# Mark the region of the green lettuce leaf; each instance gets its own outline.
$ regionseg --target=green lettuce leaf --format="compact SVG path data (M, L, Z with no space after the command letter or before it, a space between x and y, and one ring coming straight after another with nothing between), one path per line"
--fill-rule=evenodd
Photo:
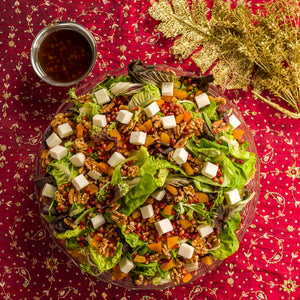
M140 182L133 188L122 198L119 201L121 205L120 213L127 214L125 215L130 215L133 211L144 203L151 194L155 191L158 186L156 180L153 175L149 174L144 174L141 178Z
M217 259L222 260L228 257L233 254L238 250L239 246L239 242L237 238L235 233L238 228L241 221L241 219L240 215L237 211L234 216L226 223L225 224L223 229L219 235L218 237L220 240L220 247L210 252L216 260Z
M208 161L206 160L212 161L223 152L226 156L229 152L229 148L225 145L221 145L219 144L215 141L210 141L204 138L200 139L199 143L195 137L190 139L189 139L185 146L194 156L203 160Z
M149 154L147 148L143 146L141 146L139 150L133 151L131 155L126 159L122 161L119 165L116 166L113 172L111 183L111 185L116 185L122 181L120 170L123 165L127 162L133 160L134 160L136 165L141 166L146 160L149 156Z
M114 256L109 256L106 258L102 255L97 252L97 249L90 245L90 252L94 262L96 265L99 271L103 272L107 271L111 269L116 265L118 264L121 258L122 253L122 249L123 245L121 242L118 242L116 251L114 252Z
M121 230L126 242L133 248L140 247L142 247L146 245L146 243L141 240L137 234L133 233L126 233L126 225L122 225Z
M47 167L46 171L54 177L57 185L59 187L63 184L70 182L73 179L79 174L78 169L79 168L74 167L74 166L69 159L70 155L71 157L70 151L67 156L65 158L58 160L52 160Z
M158 262L149 262L148 264L140 263L136 263L136 267L134 268L132 272L139 275L140 274L142 274L146 276L153 276L157 273L159 266Z
M128 104L128 110L132 111L134 107L145 107L150 104L154 101L160 99L161 96L159 88L154 85L149 83L149 84L143 87L141 91L133 95L130 100Z
M79 244L76 237L71 238L67 239L66 238L65 245L68 250L69 249L74 250L78 248L79 248Z
M217 106L216 101L212 101L211 100L210 105L206 106L200 110L205 113L210 120L216 121L218 120L218 116L216 112Z
M74 229L66 230L66 231L62 233L58 233L54 232L54 236L59 239L68 239L79 236L83 231L84 230L79 227L78 227Z

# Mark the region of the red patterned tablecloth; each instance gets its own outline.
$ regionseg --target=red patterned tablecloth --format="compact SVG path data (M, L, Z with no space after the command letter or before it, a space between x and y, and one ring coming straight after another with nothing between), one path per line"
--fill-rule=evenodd
M299 218L300 196L299 136L300 123L282 115L259 100L254 100L250 93L230 91L226 93L241 111L254 136L261 164L261 191L254 220L241 242L239 251L224 262L215 270L191 284L166 290L141 292L128 290L103 283L77 269L56 246L43 226L34 194L34 163L41 140L41 136L59 105L66 97L67 88L52 87L39 80L32 69L29 56L31 44L35 35L46 25L57 20L73 20L85 25L94 35L97 41L98 51L97 63L89 79L103 71L118 68L128 64L132 59L139 58L145 63L158 63L198 72L196 65L190 60L178 60L167 51L173 42L162 37L160 33L154 30L156 23L148 14L149 1L135 0L115 1L111 0L79 1L48 0L42 1L19 1L3 0L0 4L0 49L1 53L0 66L1 77L0 116L0 244L0 289L1 299L132 299L145 300L172 299L176 300L191 299L300 299L299 259L300 255L300 223Z

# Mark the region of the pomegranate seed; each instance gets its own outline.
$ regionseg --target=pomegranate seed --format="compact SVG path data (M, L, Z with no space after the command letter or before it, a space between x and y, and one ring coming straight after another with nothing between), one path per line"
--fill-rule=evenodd
M222 141L221 140L217 140L217 143L221 145L222 143Z
M112 115L111 118L112 121L114 121L116 117L115 115Z
M213 134L217 134L217 130L215 129L212 130Z

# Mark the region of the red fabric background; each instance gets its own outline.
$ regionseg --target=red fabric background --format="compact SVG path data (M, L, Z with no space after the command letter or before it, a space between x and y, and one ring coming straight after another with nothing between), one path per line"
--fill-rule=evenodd
M43 227L34 195L34 162L41 140L41 136L61 102L65 99L68 88L57 88L44 83L36 76L31 66L29 55L31 44L35 35L46 25L56 20L73 20L85 25L97 38L98 58L92 74L87 80L103 71L122 67L135 58L140 58L146 63L166 64L187 70L199 72L192 60L178 60L167 51L174 41L165 39L155 29L156 22L148 14L149 1L136 0L116 1L112 0L66 1L52 0L40 1L20 1L2 0L0 4L0 52L1 92L0 101L0 227L0 294L2 299L132 299L145 300L172 299L176 300L195 299L300 299L299 256L300 252L299 195L299 135L300 123L282 115L259 100L254 100L250 93L230 91L225 93L239 108L254 135L261 164L261 192L253 222L245 235L238 252L224 262L215 270L191 284L161 291L136 292L103 283L77 269L55 245Z

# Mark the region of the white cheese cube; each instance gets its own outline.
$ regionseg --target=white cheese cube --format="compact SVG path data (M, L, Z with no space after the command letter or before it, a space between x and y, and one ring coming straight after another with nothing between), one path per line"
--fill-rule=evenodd
M120 260L119 265L120 271L126 274L130 272L134 267L134 263L128 258L125 256Z
M164 197L166 195L166 191L164 190L158 190L154 192L151 194L152 197L158 201L161 201Z
M106 223L106 221L103 215L101 214L99 214L94 217L90 219L92 223L94 229L96 229L100 227Z
M173 90L174 86L173 82L163 82L162 85L162 96L173 96Z
M238 118L234 115L230 115L232 116L229 116L229 123L233 128L237 128L241 123Z
M148 204L148 205L141 207L140 209L143 219L146 219L152 217L154 214L154 212L152 204Z
M162 117L162 122L164 130L165 129L169 129L174 128L176 127L176 123L175 116L173 115L169 115L171 116Z
M175 161L176 163L180 165L186 162L188 158L188 152L183 148L177 148L174 152L172 156L172 157Z
M72 183L76 189L77 190L79 191L80 190L88 186L89 184L88 180L87 180L83 174L81 174L79 175L72 180Z
M46 142L49 148L52 148L60 144L62 141L54 131L46 140Z
M159 235L162 235L173 230L173 228L172 224L169 219L165 218L165 219L159 221L155 223L154 224L157 231Z
M130 140L129 142L134 145L144 145L145 143L147 134L145 132L139 131L132 131L130 136Z
M42 191L42 196L48 197L49 198L53 198L55 193L57 190L58 189L54 186L48 183L46 183L43 188Z
M202 171L201 169L201 173L205 176L209 178L213 178L217 175L218 167L218 166L210 162L205 162Z
M70 160L72 164L76 167L82 167L84 164L85 159L85 155L82 153L78 153L70 157Z
M55 159L58 160L59 160L65 157L66 155L67 157L68 152L67 148L64 147L60 145L59 145L55 146L56 147L50 149L49 152L50 156Z
M188 259L190 259L193 255L194 251L194 247L186 243L182 243L179 249L178 254L179 255Z
M116 118L117 121L123 124L129 124L131 119L133 115L133 113L132 113L127 110L119 110L119 111Z
M57 129L58 135L59 133L60 138L64 138L69 136L72 135L73 131L73 130L69 123L64 123L60 125L58 125Z
M99 177L101 177L101 173L100 173L97 171L91 171L91 170L86 174L89 176L93 179L96 180L98 180Z
M107 123L106 115L97 114L93 116L93 124L97 126L104 127L108 124Z
M108 163L110 166L115 167L124 160L126 159L122 154L118 152L114 152L112 156L109 158Z
M201 237L205 237L214 232L214 230L212 226L208 224L204 224L200 225L196 228L199 233Z
M99 105L100 104L105 104L111 101L111 99L110 99L107 91L104 87L103 89L101 89L95 92L94 95Z
M195 97L195 100L199 109L200 109L205 106L210 105L210 101L207 94L205 93L203 93Z
M228 191L224 192L226 200L228 204L234 204L240 201L241 201L240 195L238 189L232 189Z
M157 103L156 102L155 100L154 102L153 102L144 109L145 112L148 118L150 118L156 114L156 113L160 111L160 109Z

